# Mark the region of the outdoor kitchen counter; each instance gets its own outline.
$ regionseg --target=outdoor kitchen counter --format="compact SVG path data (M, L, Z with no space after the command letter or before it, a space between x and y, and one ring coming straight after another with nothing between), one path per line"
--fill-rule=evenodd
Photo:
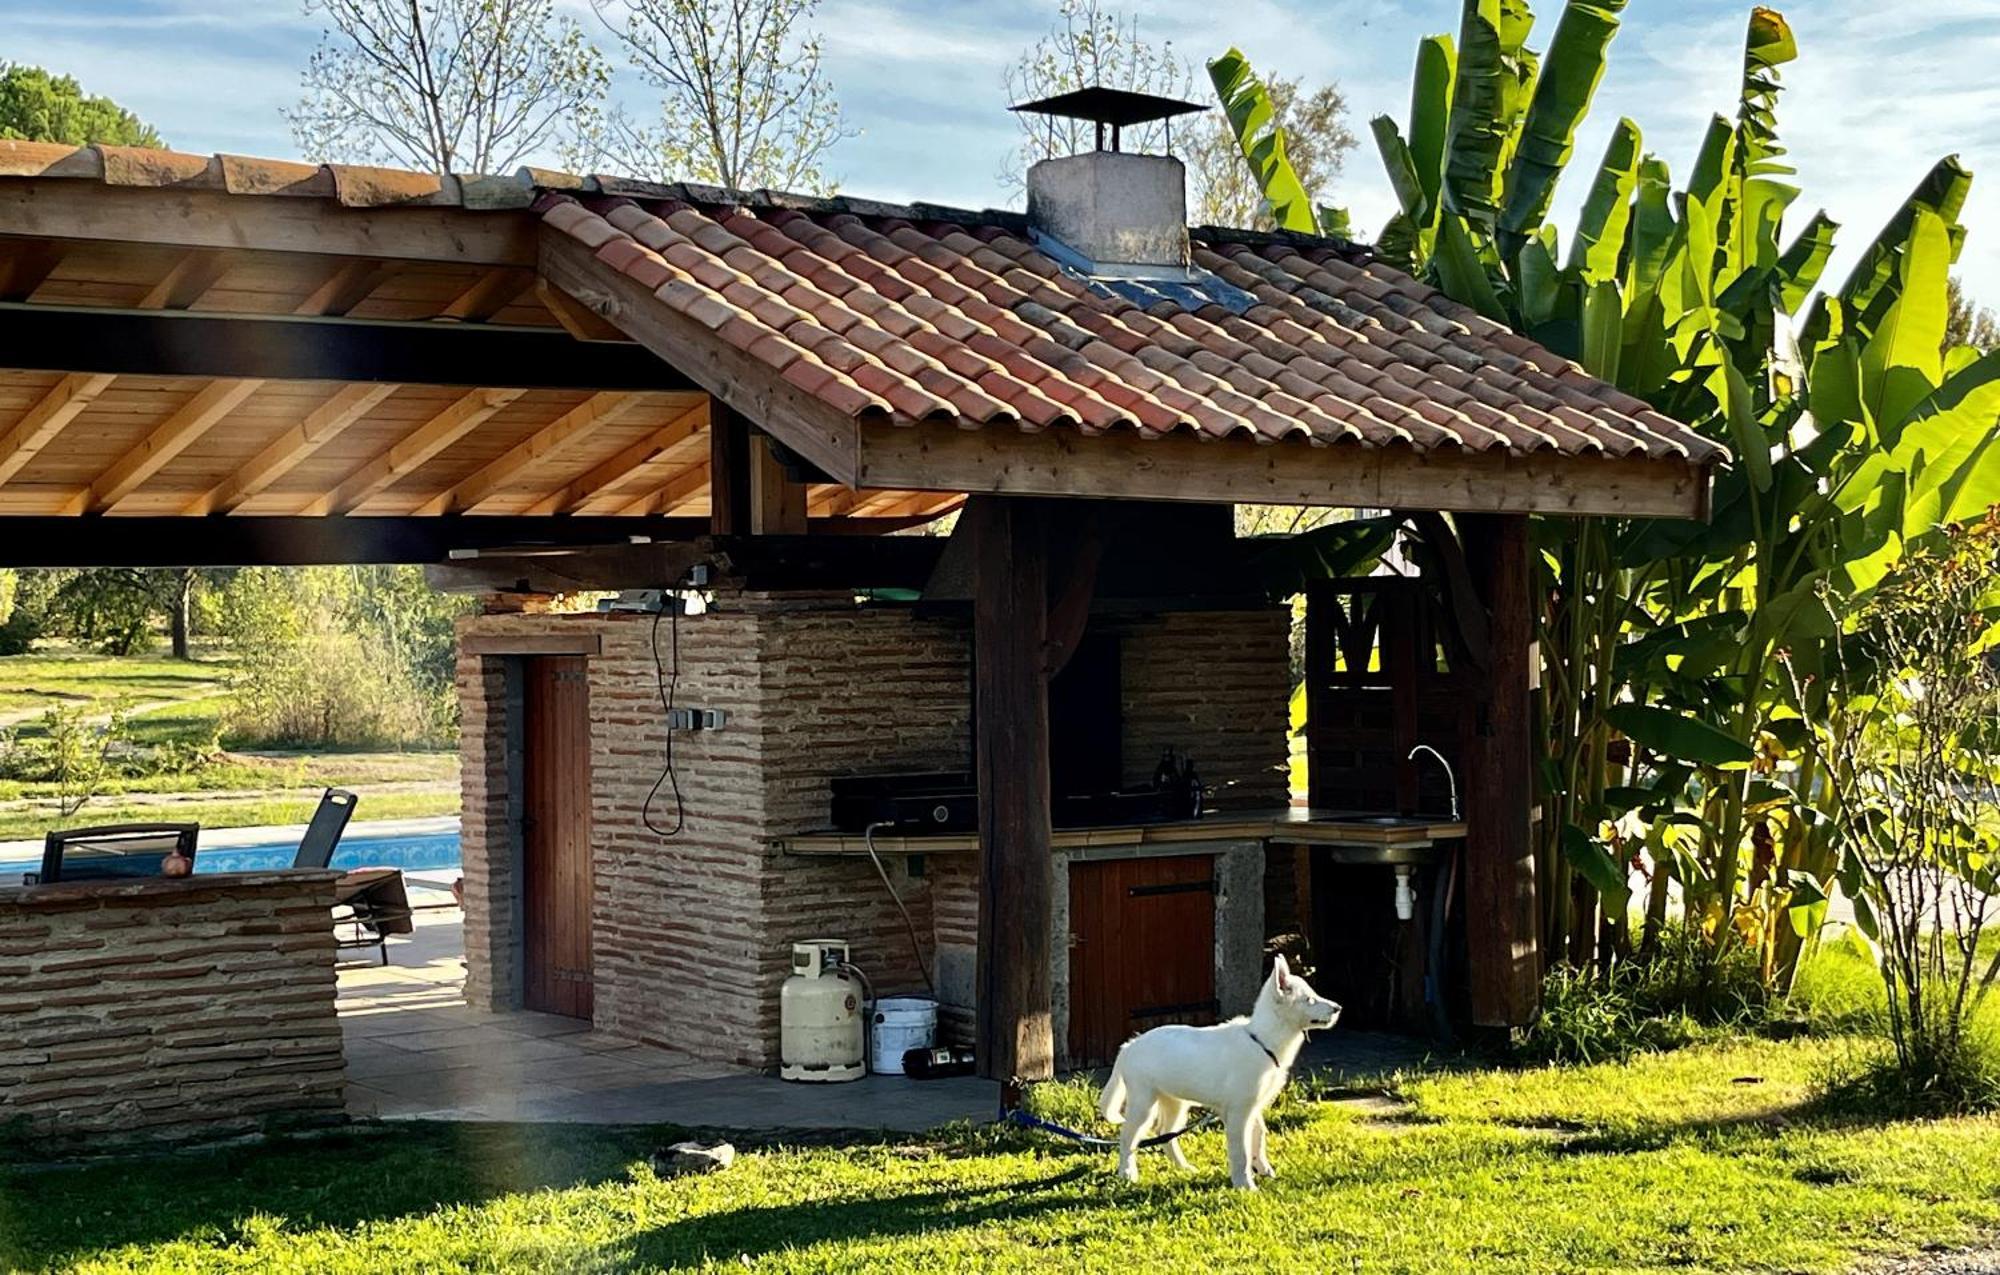
M1219 812L1197 820L1060 829L1053 832L1052 847L1059 850L1117 846L1253 841L1350 849L1369 862L1387 863L1417 859L1439 842L1460 839L1467 835L1464 822L1342 812L1318 812L1294 808L1275 812ZM869 847L863 835L823 831L777 839L772 844L782 853L805 856L867 855ZM875 837L875 849L881 853L914 854L969 852L979 847L975 832L908 836L886 835Z
M0 887L0 1125L18 1123L38 1149L52 1156L241 1136L274 1128L331 1123L343 1118L344 1060L336 1007L332 872L288 871L89 881Z

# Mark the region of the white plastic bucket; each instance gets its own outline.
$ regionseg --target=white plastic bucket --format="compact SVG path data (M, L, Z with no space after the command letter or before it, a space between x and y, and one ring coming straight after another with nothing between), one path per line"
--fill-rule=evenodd
M925 998L883 998L877 1001L870 1021L872 1070L878 1074L903 1075L903 1056L907 1050L931 1048L935 1040L938 1006L935 1001Z

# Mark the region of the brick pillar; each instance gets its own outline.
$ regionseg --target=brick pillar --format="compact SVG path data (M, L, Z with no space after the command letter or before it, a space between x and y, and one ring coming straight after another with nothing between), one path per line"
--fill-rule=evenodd
M476 1007L502 1011L519 1008L518 933L518 884L515 862L513 801L516 760L510 742L515 714L510 711L510 686L517 683L503 658L461 654L458 661L457 684L461 712L462 854L465 953L467 962L466 1001Z

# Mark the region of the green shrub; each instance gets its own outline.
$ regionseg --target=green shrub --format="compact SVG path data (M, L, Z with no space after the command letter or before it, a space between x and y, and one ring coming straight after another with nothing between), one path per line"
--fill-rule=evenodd
M1755 954L1741 945L1729 945L1719 957L1685 926L1668 925L1648 957L1621 960L1608 972L1557 965L1544 978L1542 1011L1517 1046L1526 1057L1542 1061L1585 1064L1626 1057L1638 1051L1675 1048L1710 1030L1754 1030L1769 1021L1774 1007L1760 977Z

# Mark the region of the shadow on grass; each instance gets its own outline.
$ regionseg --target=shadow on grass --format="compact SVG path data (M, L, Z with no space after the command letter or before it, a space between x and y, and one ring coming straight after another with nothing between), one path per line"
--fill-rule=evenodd
M317 1137L280 1139L262 1145L45 1170L0 1171L0 1269L36 1269L130 1244L152 1244L196 1234L226 1241L253 1214L281 1218L289 1228L345 1228L523 1192L586 1185L624 1177L633 1163L676 1132L659 1128L429 1124L415 1122Z
M974 1227L990 1221L1022 1222L1102 1202L1097 1199L1057 1193L1085 1179L1100 1177L1103 1168L1093 1160L1029 1181L833 1201L821 1200L745 1208L694 1217L649 1230L611 1247L602 1255L616 1267L676 1267L704 1261L756 1257L777 1249L795 1250L823 1243L843 1244L900 1238Z

